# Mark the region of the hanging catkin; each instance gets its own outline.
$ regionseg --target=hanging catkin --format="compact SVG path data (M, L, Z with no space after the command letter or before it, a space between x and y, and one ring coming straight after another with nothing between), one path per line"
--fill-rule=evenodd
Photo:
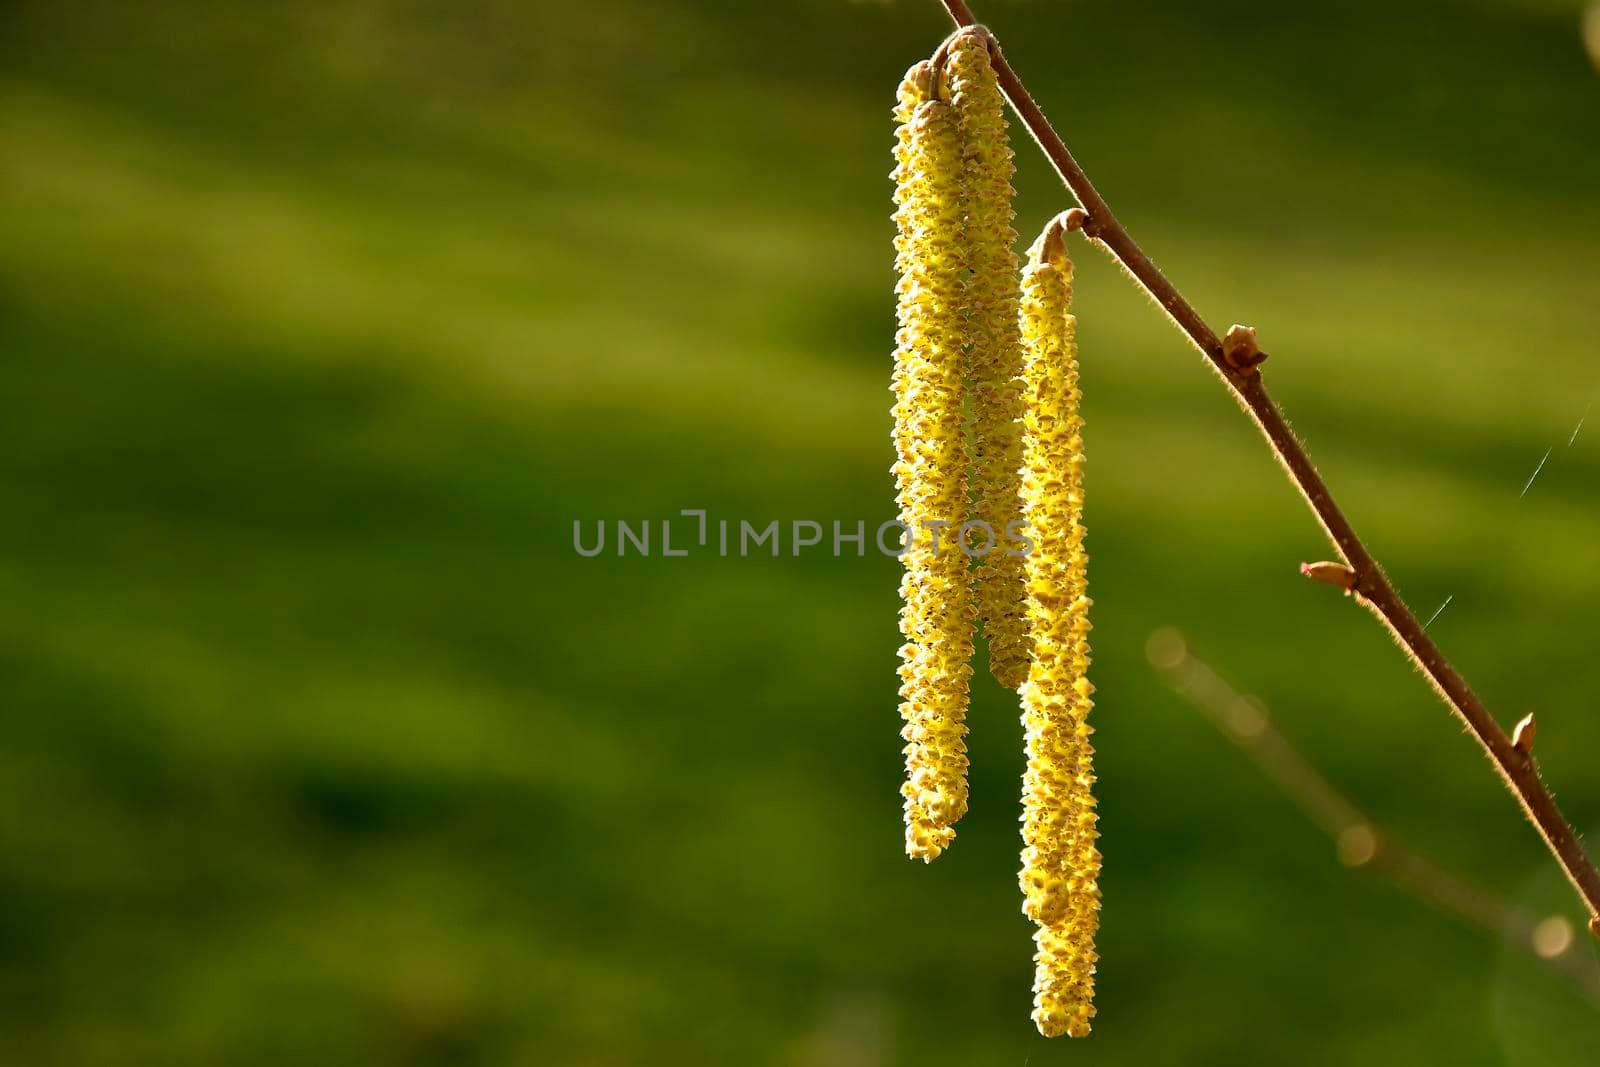
M1037 923L1034 1022L1044 1036L1087 1036L1092 1018L1101 857L1098 851L1090 737L1089 628L1083 524L1083 448L1074 317L1070 314L1072 267L1066 253L1060 220L1053 221L1031 248L1023 275L1020 319L1026 411L1023 440L1022 510L1033 545L1025 559L1032 658L1028 678L1020 690L1026 741L1021 885L1025 913Z
M966 561L955 540L968 512L963 415L963 351L967 334L962 311L965 263L961 245L961 142L953 107L939 98L930 64L920 63L909 71L898 94L895 196L898 334L893 373L897 499L909 546L903 555L900 689L906 775L903 787L907 855L930 862L948 845L967 806L965 719L971 670L973 618Z
M989 646L989 670L1004 687L1015 690L1027 677L1029 648L1024 600L1023 559L1005 550L1008 527L1019 518L1022 401L1019 380L1021 361L1018 337L1018 285L1013 206L1013 154L1007 137L1002 98L990 61L987 31L962 31L948 43L948 68L953 103L963 144L964 241L969 269L965 290L970 348L968 358L973 420L970 475L974 502L973 519L984 522L989 552L976 544L975 597Z

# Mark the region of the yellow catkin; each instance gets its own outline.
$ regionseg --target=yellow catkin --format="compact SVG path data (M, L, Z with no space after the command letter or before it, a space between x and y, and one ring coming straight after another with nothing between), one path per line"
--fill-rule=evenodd
M1007 138L1003 99L990 63L987 33L967 32L953 36L948 49L949 82L964 150L963 197L968 274L966 286L969 338L969 370L973 423L970 476L974 501L973 520L982 520L993 538L991 551L977 556L974 580L978 614L985 627L991 673L1007 689L1017 689L1027 678L1029 655L1022 558L1007 551L1008 526L1019 518L1022 398L1020 389L1021 355L1018 340L1018 285L1013 206L1013 154ZM989 541L979 527L973 533L975 554Z
M1020 322L1025 403L1022 509L1033 546L1025 560L1032 655L1029 677L1020 690L1026 741L1021 885L1025 913L1037 923L1034 1022L1044 1036L1087 1036L1092 1018L1101 857L1098 851L1089 724L1093 688L1087 679L1089 623L1083 524L1083 448L1074 317L1070 314L1072 269L1058 222L1053 222L1033 245L1022 277Z
M911 546L903 555L900 690L907 776L903 787L907 855L930 862L954 839L953 825L967 810L965 719L971 670L973 618L965 559L954 539L968 509L964 448L962 363L965 332L961 311L965 265L961 247L961 145L953 108L930 91L928 64L913 66L901 88L894 115L903 124L897 134L895 180L898 333L893 377L897 497L900 521L912 531ZM949 523L937 531L922 524Z

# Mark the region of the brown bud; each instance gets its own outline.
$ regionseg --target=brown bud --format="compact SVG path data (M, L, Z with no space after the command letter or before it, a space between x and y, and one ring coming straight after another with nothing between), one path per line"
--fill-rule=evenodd
M1347 593L1353 590L1356 582L1356 572L1346 564L1330 561L1320 561L1312 563L1303 563L1300 568L1302 574L1314 581L1335 586L1342 589Z
M1223 339L1222 346L1224 361L1235 370L1242 372L1250 371L1266 359L1266 354L1261 351L1257 343L1255 328L1238 324L1233 324Z
M1525 757L1531 756L1532 750L1536 735L1536 723L1534 715L1531 712L1515 725L1512 739L1513 747Z

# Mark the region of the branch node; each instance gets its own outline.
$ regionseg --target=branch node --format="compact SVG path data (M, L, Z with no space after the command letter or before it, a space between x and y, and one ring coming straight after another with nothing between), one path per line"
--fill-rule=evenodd
M1513 732L1512 741L1513 747L1525 758L1531 758L1536 735L1536 722L1534 714L1530 712L1516 724Z
M1222 343L1223 358L1230 367L1242 374L1254 374L1257 366L1267 359L1267 354L1261 351L1257 342L1255 328L1239 324L1233 324L1227 332Z
M1340 588L1348 595L1355 590L1357 583L1357 574L1352 568L1343 563L1331 561L1321 561L1312 563L1301 563L1300 572L1311 580Z

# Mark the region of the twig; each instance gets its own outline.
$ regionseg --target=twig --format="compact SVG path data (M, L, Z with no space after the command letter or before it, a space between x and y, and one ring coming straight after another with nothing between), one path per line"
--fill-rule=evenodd
M1274 724L1265 705L1241 694L1206 662L1191 652L1182 633L1170 628L1153 632L1146 646L1147 659L1164 680L1240 748L1274 784L1334 841L1339 859L1348 867L1371 869L1411 895L1497 937L1516 950L1530 954L1573 982L1591 1003L1600 1008L1600 969L1592 958L1572 950L1572 928L1565 918L1556 915L1539 921L1485 889L1447 869L1383 831L1311 763Z
M1255 422L1288 475L1303 496L1353 576L1348 591L1379 618L1403 650L1479 742L1587 906L1590 930L1600 937L1600 875L1539 777L1534 759L1514 748L1507 734L1425 632L1347 520L1268 393L1258 367L1264 356L1251 342L1242 352L1224 343L1131 238L1084 173L1004 57L997 43L989 51L999 84L1013 108L1086 213L1083 232L1106 250L1141 284L1202 353ZM978 24L964 0L940 0L959 28Z

